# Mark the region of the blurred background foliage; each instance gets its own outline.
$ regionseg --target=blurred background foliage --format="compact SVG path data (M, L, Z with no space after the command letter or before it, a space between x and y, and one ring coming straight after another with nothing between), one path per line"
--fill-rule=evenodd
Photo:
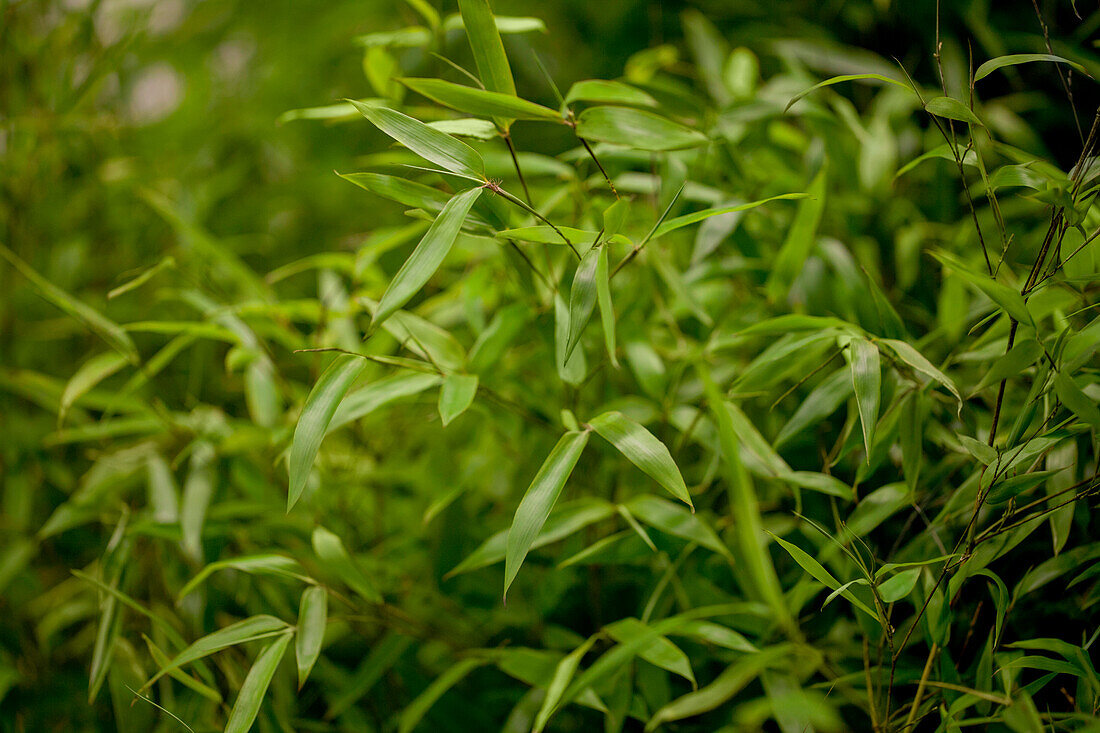
M239 262L257 274L259 298L275 285L288 309L272 320L296 320L295 299L312 300L327 280L291 274L262 278L313 253L351 253L410 222L399 207L369 196L334 175L371 163L390 143L367 123L281 119L288 110L331 104L340 99L385 96L370 80L357 37L419 22L407 3L370 0L0 0L0 242L52 283L119 322L194 321L203 304L173 295L157 298L157 285L202 290L215 299L239 297L237 280L224 274ZM201 460L204 435L230 436L213 471L216 501L205 559L280 548L293 554L307 549L315 518L284 514L285 470L279 457L293 424L280 422L271 439L235 426L250 416L243 396L244 358L218 341L196 340L148 384L133 389L150 407L132 412L120 391L89 391L60 425L56 408L72 372L102 349L97 336L47 302L15 267L0 266L0 612L0 731L173 729L175 724L127 697L122 674L89 706L89 661L96 638L99 598L69 570L110 564L119 506L111 502L110 521L83 523L38 542L34 536L103 456L127 450L107 433L95 433L93 414L184 414L192 435L169 434L171 470L181 478ZM260 717L263 730L380 729L437 675L454 649L510 642L571 649L583 635L639 606L642 571L628 566L612 577L545 572L527 600L501 608L496 574L443 582L442 577L496 528L551 445L507 445L508 427L407 441L435 408L428 403L373 424L367 455L333 450L346 491L318 500L317 516L351 548L372 551L359 558L395 601L350 617L296 704L290 677L277 682L275 710ZM895 58L922 84L938 87L932 54L937 36L935 0L808 0L684 2L498 1L496 14L541 17L549 31L505 37L520 95L557 108L532 51L564 90L574 81L661 69L705 89L684 33L700 13L730 44L754 52L763 80L783 73L812 80L845 73L896 73ZM1003 140L1068 170L1081 148L1076 126L1051 68L1033 64L990 79L982 93L999 101L986 110ZM1047 50L1032 3L954 0L944 3L939 28L948 87L964 97L968 59ZM892 229L912 205L934 222L963 219L955 185L930 183L876 218L871 210L890 188L870 170L868 180L843 192L836 216L852 224L857 248L888 283L921 298L922 272L894 267ZM192 639L259 604L290 620L297 606L261 579L241 574L215 588L202 606L183 606ZM479 669L468 689L480 690L478 702L443 697L430 714L438 730L461 718L469 731L498 727L521 693L497 672ZM1095 42L1100 15L1088 0L1042 0L1055 52L1100 72ZM165 605L199 566L149 542L127 560L145 587L131 591L152 606ZM263 333L285 379L284 398L299 403L324 363L290 356L290 348L312 343L305 328L296 340ZM882 116L892 141L883 170L921 154L926 132L900 103ZM444 520L425 524L422 515L440 477L476 482L479 503L437 507ZM514 137L520 150L556 156L576 144L565 133L520 125ZM440 62L415 48L394 52L407 76L442 74ZM138 634L115 651L116 665L151 672ZM805 142L777 125L756 165ZM151 285L108 299L106 293L172 256ZM449 58L473 68L466 38L452 31L443 50ZM153 330L131 334L145 358L163 348L167 337ZM218 667L235 690L247 667L243 653ZM1096 108L1096 87L1080 84L1072 89L1079 110ZM866 110L879 89L857 86L843 92ZM375 685L363 659L401 668ZM486 504L506 498L507 510L482 529ZM362 695L334 700L323 692L326 685ZM144 482L130 470L121 470L107 482ZM384 270L392 273L401 260L383 250ZM810 183L788 169L782 175L799 187ZM132 376L123 371L107 383L121 386ZM953 175L946 163L935 163L940 179ZM486 465L506 453L508 466Z

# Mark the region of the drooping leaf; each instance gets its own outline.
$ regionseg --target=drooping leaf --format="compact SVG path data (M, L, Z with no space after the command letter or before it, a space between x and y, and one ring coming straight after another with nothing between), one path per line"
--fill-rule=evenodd
M376 327L407 303L428 281L439 267L451 249L471 208L482 193L483 188L475 187L453 197L444 207L417 246L390 283L385 292L372 319L372 327Z
M617 411L608 411L589 421L592 429L608 441L631 462L656 481L678 499L695 509L683 478L667 447L642 426Z
M1084 67L1075 62L1057 55L1037 53L1030 53L1026 54L1015 54L999 56L981 64L974 74L974 82L980 81L997 70L1007 67L1027 63L1044 61L1065 64L1084 74L1088 73Z
M562 490L589 439L589 431L572 431L562 436L533 479L518 507L511 527L508 531L504 589L505 596L529 550L542 529Z
M434 163L451 172L483 180L485 176L485 167L483 159L474 149L446 133L433 128L407 115L377 104L347 100L365 117L379 129L405 146L421 157Z
M477 375L449 374L444 377L441 385L438 404L439 413L444 427L461 414L472 404L478 388L478 379Z
M595 307L597 296L597 270L600 256L607 257L603 253L605 246L591 248L583 257L577 267L570 291L569 306L569 333L565 353L565 362L571 356Z
M291 633L284 633L271 642L258 656L242 684L225 728L225 733L248 733L254 722L271 681L290 641Z
M859 412L867 458L870 462L871 448L874 442L875 428L878 418L881 383L881 370L879 349L875 344L865 339L853 339L850 344L850 367L853 386Z
M322 586L310 585L303 593L300 600L297 631L295 639L295 649L299 690L304 684L320 654L327 621L327 592Z
M708 143L708 138L700 132L650 112L627 107L595 106L584 110L577 118L576 133L581 138L631 147L636 149L652 151L666 151L697 147Z
M518 97L514 95L468 87L437 79L402 78L399 81L410 89L440 104L468 114L514 119L557 122L561 122L561 115L554 110Z
M348 354L340 354L322 374L311 391L302 410L294 434L289 461L289 471L290 481L287 512L291 509L301 496L305 488L317 451L342 399L368 363L364 358Z
M339 536L324 527L320 526L314 529L312 536L312 544L315 554L322 562L325 569L337 577L368 602L381 603L382 597L348 552Z
M611 299L609 257L609 246L599 247L595 275L597 300L599 308L606 350L613 367L617 369L619 365L617 356L615 315Z

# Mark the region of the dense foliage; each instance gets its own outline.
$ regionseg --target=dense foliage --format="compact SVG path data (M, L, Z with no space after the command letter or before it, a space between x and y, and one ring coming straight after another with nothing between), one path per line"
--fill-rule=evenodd
M252 4L0 3L0 95L0 324L0 593L0 730L389 731L1100 730L1100 677L1095 669L1100 568L1097 526L1100 320L1094 307L1100 255L1096 28L1100 12L1080 2L1025 3L1003 15L982 3L799 2L661 11L652 45L624 54L622 69L584 68L620 53L634 18L604 55L590 30L564 27L572 4L491 9L486 0L407 0L401 8ZM251 60L271 53L282 60L260 75ZM893 54L875 28L907 43Z

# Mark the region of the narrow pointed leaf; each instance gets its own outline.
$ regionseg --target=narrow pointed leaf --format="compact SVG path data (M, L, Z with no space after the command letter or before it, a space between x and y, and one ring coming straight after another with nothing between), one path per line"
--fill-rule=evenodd
M793 105L806 96L819 89L848 81L871 81L887 83L907 90L908 91L913 91L910 86L898 80L880 74L872 73L858 74L842 75L830 78L815 85L794 96L787 104L785 109L789 110Z
M434 163L451 172L483 180L485 176L485 167L483 159L474 149L448 134L404 114L380 105L347 100L365 117L383 132L399 142L421 157Z
M317 527L312 533L312 545L315 553L322 562L325 569L341 580L367 601L379 604L383 599L371 582L355 562L338 536L324 527Z
M916 371L928 377L942 385L955 397L958 406L961 410L962 397L954 382L909 344L903 341L892 339L882 339L881 342L890 348L896 356Z
M925 110L931 114L944 118L981 126L984 125L970 108L960 101L950 97L941 96L929 100L925 105Z
M302 687L320 654L327 621L327 592L322 586L310 585L301 596L298 620L298 626L295 641L295 650L298 675L298 688Z
M595 276L597 299L606 349L612 365L616 370L619 366L617 355L615 314L612 303L610 285L610 274L608 245L601 246L598 252Z
M930 254L967 282L980 290L1018 322L1034 326L1034 321L1021 294L1006 285L983 274L976 273L948 253L934 250Z
M462 23L465 27L481 81L488 90L514 96L516 92L515 84L501 37L488 0L458 0Z
M465 113L479 116L541 121L561 122L562 118L559 112L510 94L484 90L435 79L405 78L398 80L410 89L440 104Z
M351 354L341 354L322 374L308 396L295 430L289 461L289 471L290 481L287 511L291 509L304 491L318 449L341 400L368 364L367 360Z
M878 416L881 385L881 375L880 356L877 346L868 340L860 338L851 340L850 369L857 403L868 462L869 461Z
M273 676L285 652L291 637L291 633L284 633L273 641L260 653L243 682L225 728L225 733L246 733L251 729Z
M537 473L519 505L507 537L504 592L505 596L530 548L540 532L589 439L589 431L565 433L559 441Z
M1080 72L1087 74L1086 68L1077 63L1057 55L1038 53L1030 53L1026 54L1015 54L1000 56L983 63L979 66L974 75L975 82L983 79L999 69L1020 64L1044 61L1068 65Z
M583 257L576 270L570 291L569 308L569 333L565 353L565 362L568 360L580 339L582 333L590 318L596 303L597 294L596 275L600 257L606 245L590 249Z
M667 447L642 426L618 412L612 411L600 415L590 421L591 427L602 437L609 441L630 461L657 482L674 496L693 508L692 501L684 480Z
M169 664L161 668L143 687L144 690L170 671L226 648L254 640L285 633L289 627L281 620L269 615L257 615L231 625L201 638L176 655Z
M451 374L444 377L439 394L438 409L444 427L461 414L473 403L478 387L478 379L477 375Z
M567 655L560 661L555 669L553 678L547 688L546 694L536 717L531 733L541 733L561 699L564 692L574 676L581 661L597 640L599 636L593 636Z
M628 146L635 149L653 151L666 151L697 147L708 143L708 138L700 132L650 112L626 107L599 106L586 109L577 117L576 132L578 136L585 139Z
M62 395L58 415L58 426L64 423L67 413L74 403L103 380L120 370L129 363L127 358L120 353L108 351L94 356L86 361L69 380Z
M814 558L796 545L777 536L772 536L810 576L832 590L840 589L842 585L837 579ZM877 615L865 604L853 595L850 590L845 590L840 593L855 606L866 613L872 618L877 619Z
M487 663L485 659L468 658L460 661L441 674L401 712L398 722L398 733L412 733L424 716L440 697L474 670Z
M455 196L443 208L408 259L400 269L387 288L372 319L372 326L376 327L407 303L430 279L451 249L471 208L479 197L483 189L477 186Z

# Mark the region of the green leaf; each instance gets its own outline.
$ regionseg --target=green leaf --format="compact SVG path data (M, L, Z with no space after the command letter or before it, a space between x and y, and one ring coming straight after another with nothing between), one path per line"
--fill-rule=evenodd
M948 253L934 249L930 254L964 280L984 293L1014 319L1020 323L1035 326L1034 321L1021 294L1015 290L983 274L976 273Z
M295 429L289 461L289 472L290 480L287 511L291 509L303 493L317 452L341 400L368 364L367 360L351 354L340 354L321 375L308 396Z
M898 80L877 73L866 73L862 74L853 74L836 76L819 83L794 96L787 104L784 110L785 112L801 99L819 89L848 81L876 81L891 84L911 92L914 90L908 85Z
M412 733L423 717L441 696L475 669L487 663L486 659L468 658L459 661L433 680L400 714L398 722L398 733Z
M386 405L397 400L418 394L440 384L442 378L435 374L399 373L368 384L362 388L348 394L341 402L328 427L329 433L349 423L359 420ZM392 317L387 323L394 323Z
M642 426L617 411L608 411L589 421L592 429L609 442L632 463L656 481L674 496L694 509L691 498L683 478L667 447Z
M557 665L550 683L547 687L545 696L535 719L532 733L541 733L560 701L564 692L575 674L580 663L599 637L592 636L562 659Z
M954 382L938 369L913 347L909 344L903 341L892 339L882 339L878 342L890 347L894 354L911 368L944 386L955 397L960 411L963 402L962 397Z
M421 157L434 163L451 172L485 181L485 167L483 159L473 148L447 134L399 112L377 104L347 100L365 117L383 132L407 147Z
M575 102L582 102L599 103L613 105L631 105L647 107L655 107L659 104L651 95L637 88L618 81L596 80L583 80L574 83L570 88L563 103L567 106Z
M776 475L781 480L799 487L815 491L851 502L855 497L853 489L849 486L835 477L827 474L805 471L790 471Z
M619 366L617 356L615 315L611 299L609 257L609 247L605 245L599 248L598 253L595 276L597 297L605 343L605 347L612 365L616 370Z
M878 592L883 601L887 603L893 603L907 596L914 588L921 572L921 568L913 568L899 572L878 586Z
M504 595L505 599L508 590L533 543L538 536L589 439L589 431L574 432L564 434L536 474L518 507L507 537Z
M570 320L569 308L560 294L555 294L554 299L555 335L555 364L560 379L567 384L578 386L584 381L587 373L587 363L583 349L575 350L567 359L566 348L569 334Z
M775 258L767 283L767 292L770 299L777 300L787 294L790 285L801 271L816 242L817 232L825 208L827 184L827 166L823 164L811 183L807 192L811 197L801 202L783 244Z
M201 539L207 510L215 488L215 449L207 442L203 441L196 444L193 450L190 462L188 475L184 483L180 514L181 543L186 553L195 561L202 561L202 548Z
M125 356L116 352L105 352L95 355L84 362L68 381L62 394L58 411L58 427L60 428L73 404L102 381L126 366L129 362Z
M301 594L297 632L295 642L295 650L298 675L298 688L301 689L320 654L327 621L327 591L321 586L311 585Z
M541 121L562 122L561 115L557 111L523 99L514 95L478 89L436 79L402 78L400 82L410 89L440 104L465 113L489 117Z
M248 733L254 722L269 685L290 641L291 633L285 633L273 641L260 653L243 682L225 728L225 733Z
M964 122L975 125L984 126L981 121L970 108L958 100L950 97L940 96L929 100L925 105L925 111L938 117Z
M303 577L304 570L298 562L291 558L275 554L259 554L218 561L207 565L189 581L184 586L177 595L177 601L181 601L192 592L203 582L213 574L223 569L231 569L252 574L270 575L299 578Z
M791 468L773 448L746 415L734 403L724 402L725 407L729 413L733 428L740 442L749 453L755 464L774 477L791 473Z
M696 688L695 677L688 657L682 650L662 635L649 638L640 648L637 653L644 660L658 667L678 675L689 681ZM637 619L628 617L608 625L604 628L610 637L621 644L628 644L650 633L650 627Z
M444 427L461 414L472 404L478 388L478 379L477 375L453 374L444 376L439 395L438 410Z
M1025 63L1045 61L1057 63L1066 64L1084 74L1088 75L1087 70L1081 65L1075 62L1057 55L1037 53L1030 53L1026 54L1013 54L996 57L980 65L974 75L974 82L980 81L995 71L1007 67Z
M590 318L596 303L597 293L596 275L599 259L602 255L606 259L606 255L602 254L607 245L590 248L578 264L570 291L569 308L569 331L563 364L568 360L580 339L582 333Z
M363 598L372 603L382 603L382 597L348 552L339 536L319 525L312 533L312 544L315 554L321 561L325 570L332 573Z
M204 636L173 657L170 663L159 670L141 689L147 689L155 682L170 671L226 648L247 642L286 633L290 627L284 621L269 615L257 615L233 624L220 630Z
M697 147L708 143L708 138L700 132L652 113L627 107L598 106L586 109L578 116L575 129L578 136L585 139L628 146L635 149L653 151L667 151Z
M1054 390L1060 401L1067 407L1079 418L1088 424L1100 434L1100 412L1095 401L1089 398L1065 371L1058 371L1054 378Z
M832 590L839 590L843 585L814 558L796 545L773 534L772 536L795 561L813 578ZM878 620L878 616L865 604L852 594L851 590L844 590L840 593L855 607L861 610L873 619Z
M427 123L430 127L454 136L470 137L481 140L494 140L500 137L500 132L493 122L476 118L463 118L459 119L437 120Z
M860 338L850 341L850 367L868 462L870 457L878 415L881 386L881 370L879 349L875 344L865 339Z
M1028 368L1038 360L1044 353L1044 347L1035 339L1030 338L1021 340L989 367L972 393L976 394L986 388L1003 380L1021 375Z
M437 212L443 209L450 199L445 193L420 183L395 176L368 172L358 172L346 174L337 174L342 178L374 194L413 208L420 208L430 212Z
M107 318L90 306L74 297L49 281L32 268L7 247L0 243L0 254L35 287L43 298L67 314L85 325L130 362L136 365L139 361L139 355L131 338L121 326Z
M415 249L389 284L372 319L372 328L376 327L401 308L425 285L439 267L453 246L471 208L478 199L484 189L475 187L455 196L445 205Z
M773 196L765 199L742 204L704 209L664 221L653 233L652 238L657 238L677 229L705 220L711 217L753 209L772 201L781 200L795 200L812 198L810 193L787 193Z
M704 520L681 505L657 496L643 494L632 498L623 505L630 513L646 524L663 532L688 540L719 554L733 562L733 555L714 530Z
M516 88L506 53L488 0L459 0L461 19L467 34L481 81L489 91L515 96Z

